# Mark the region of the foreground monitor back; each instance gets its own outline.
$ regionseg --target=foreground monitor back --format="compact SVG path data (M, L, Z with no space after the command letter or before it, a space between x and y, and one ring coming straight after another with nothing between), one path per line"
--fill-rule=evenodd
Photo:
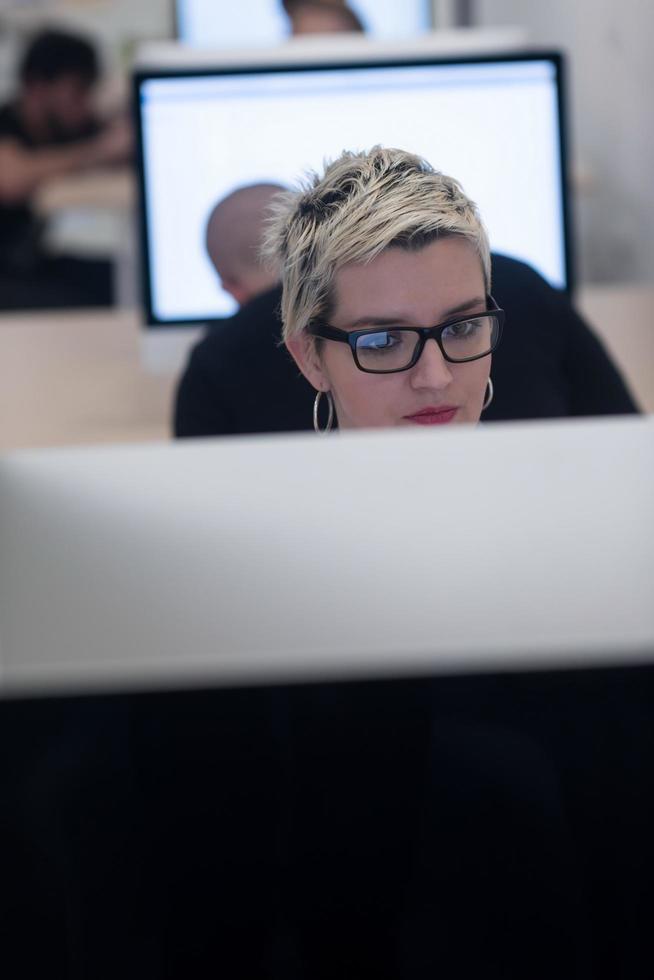
M214 0L177 0L176 8L178 36L183 43L199 47L225 47L275 44L289 34L289 21L283 10L281 0L241 0L239 4L219 3ZM367 0L350 0L349 5L362 21L367 33L378 38L398 39L417 35L430 29L432 21L430 0Z
M345 149L362 150L377 144L400 147L423 155L437 168L457 178L479 206L490 235L492 249L530 263L556 288L571 288L570 230L565 185L566 164L561 58L555 54L521 55L440 59L430 56L330 64L231 64L218 69L143 70L135 76L135 97L138 113L144 289L147 322L160 325L207 321L234 313L235 302L222 288L207 256L204 243L206 221L215 203L238 187L257 182L276 182L292 188L307 171L318 170Z
M654 419L633 419L347 434L17 453L0 459L0 781L4 811L0 962L7 976L83 976L95 977L218 976L296 980L357 976L391 980L431 976L593 980L645 976L653 956L651 918L654 722L654 520Z
M186 442L182 444L16 453L0 460L0 683L12 691L199 684L255 677L319 677L588 664L648 659L654 646L654 519L654 419L630 417L610 420L449 427L447 431L342 432L322 441L313 434Z

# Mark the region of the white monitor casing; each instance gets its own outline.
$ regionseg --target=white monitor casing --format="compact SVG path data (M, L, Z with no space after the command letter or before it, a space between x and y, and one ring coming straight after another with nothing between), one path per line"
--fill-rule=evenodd
M19 452L0 459L0 686L4 692L119 689L218 684L254 679L376 676L649 661L654 654L654 418L494 425L460 429L240 438L114 448Z

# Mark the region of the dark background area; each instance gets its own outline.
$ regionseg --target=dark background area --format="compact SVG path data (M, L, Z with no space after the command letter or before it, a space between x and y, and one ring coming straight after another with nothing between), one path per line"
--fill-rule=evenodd
M650 976L654 803L654 671L649 667L598 670L316 684L187 692L4 701L0 706L0 773L3 802L3 939L0 957L7 976L90 977L361 977L483 976L631 978Z

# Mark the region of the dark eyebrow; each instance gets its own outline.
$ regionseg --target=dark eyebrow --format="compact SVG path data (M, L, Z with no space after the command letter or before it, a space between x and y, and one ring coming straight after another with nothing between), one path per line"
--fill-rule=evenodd
M373 315L369 316L363 316L348 324L348 328L356 328L362 326L376 327L379 326L398 326L402 325L406 322L403 317L398 316L394 317ZM459 314L463 314L474 310L477 311L486 310L487 306L487 301L485 297L476 297L460 304L446 311L440 322L445 322L455 317Z
M487 298L485 297L477 297L452 308L444 314L443 322L461 313L466 313L472 311L480 312L487 309Z

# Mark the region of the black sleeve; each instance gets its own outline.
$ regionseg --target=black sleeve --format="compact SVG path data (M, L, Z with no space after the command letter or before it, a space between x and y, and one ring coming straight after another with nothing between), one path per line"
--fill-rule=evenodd
M564 369L569 381L570 399L570 415L577 416L633 414L640 411L625 382L601 341L581 317L571 308L569 314L569 328L564 360Z
M0 107L0 140L22 140L22 134L18 119L11 105L4 105Z
M206 437L234 433L234 425L229 413L222 404L219 394L220 387L217 381L205 367L202 344L195 348L178 386L175 400L173 425L175 438Z

